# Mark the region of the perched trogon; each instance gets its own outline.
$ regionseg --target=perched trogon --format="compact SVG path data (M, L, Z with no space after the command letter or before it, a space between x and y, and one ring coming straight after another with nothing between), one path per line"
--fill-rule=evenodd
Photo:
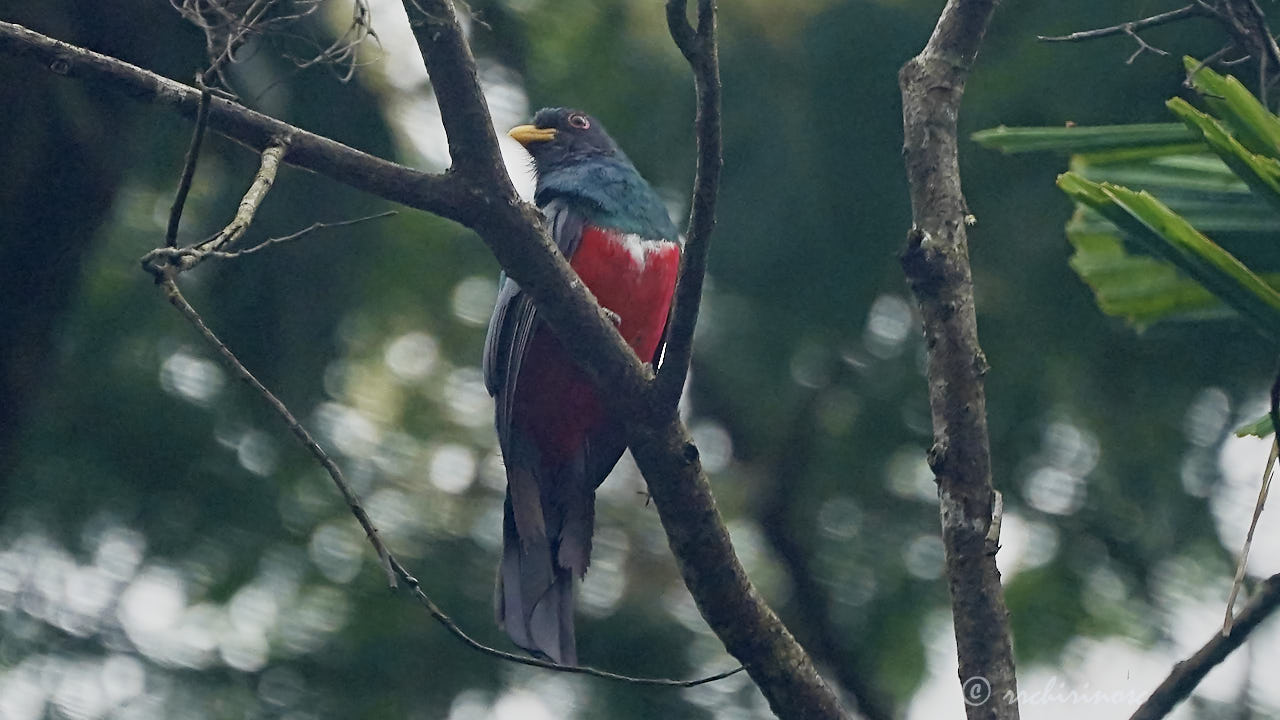
M601 391L566 351L553 330L541 319L531 298L504 273L486 338L483 365L486 386L495 399L496 427L507 476L502 553L496 595L497 620L519 647L562 664L577 664L573 615L574 582L587 572L593 534L595 491L618 461L626 446L623 425L601 399ZM643 361L654 362L660 353L680 262L680 237L659 197L595 119L577 110L551 108L538 111L532 122L509 132L532 155L536 181L535 201L558 248L617 325L621 335Z

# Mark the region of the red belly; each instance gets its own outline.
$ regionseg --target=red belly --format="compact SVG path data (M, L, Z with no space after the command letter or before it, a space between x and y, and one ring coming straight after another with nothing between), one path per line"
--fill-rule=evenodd
M662 338L678 272L680 251L676 244L631 239L613 231L587 226L580 244L571 259L571 265L602 305L620 317L619 332L642 360L652 361ZM540 327L530 340L517 384L514 417L531 434L547 462L560 463L568 460L582 445L588 433L606 418L593 384L548 328Z

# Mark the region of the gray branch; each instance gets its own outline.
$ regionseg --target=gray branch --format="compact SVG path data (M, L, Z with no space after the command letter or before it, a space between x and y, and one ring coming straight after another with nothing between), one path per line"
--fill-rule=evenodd
M934 441L928 457L938 485L942 531L962 686L969 720L1018 718L1017 687L1005 601L995 560L998 540L991 531L996 496L992 484L984 379L988 366L978 342L972 278L965 229L972 221L962 193L958 161L957 120L965 83L995 7L995 0L948 0L924 50L904 65L900 73L904 126L904 155L914 221L901 260L908 282L921 311L928 356L928 377Z
M1132 716L1130 720L1158 720L1169 714L1178 703L1187 698L1208 673L1243 643L1256 627L1280 607L1280 575L1274 575L1263 582L1258 594L1248 603L1234 619L1230 631L1217 631L1202 648L1185 660L1178 662L1166 678Z
M448 218L476 231L508 273L528 291L573 354L601 386L611 388L608 398L628 423L628 440L650 489L681 572L707 623L746 669L780 718L842 718L845 713L834 693L821 679L809 658L751 584L733 550L687 429L670 405L659 401L648 365L641 364L545 234L538 211L518 200L502 165L472 58L449 0L425 0L419 3L407 2L441 108L455 165L445 174L427 175L358 151L216 97L210 101L208 127L261 152L279 140L289 145L284 161L389 200ZM123 62L63 43L13 24L0 22L0 53L28 58L56 73L112 88L193 119L201 92Z

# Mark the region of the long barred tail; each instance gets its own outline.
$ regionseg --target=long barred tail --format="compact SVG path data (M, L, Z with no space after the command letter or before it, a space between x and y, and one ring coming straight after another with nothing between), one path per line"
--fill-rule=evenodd
M574 572L554 561L550 544L545 540L522 543L515 520L509 493L504 508L503 540L504 548L499 570L495 601L497 621L515 644L534 654L564 665L577 665L574 629Z

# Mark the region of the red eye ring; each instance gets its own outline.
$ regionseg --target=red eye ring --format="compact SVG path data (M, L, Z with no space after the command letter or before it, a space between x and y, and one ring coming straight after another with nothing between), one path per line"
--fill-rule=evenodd
M573 127L578 129L585 130L590 128L590 120L585 115L579 114L573 114L568 117L568 123Z

